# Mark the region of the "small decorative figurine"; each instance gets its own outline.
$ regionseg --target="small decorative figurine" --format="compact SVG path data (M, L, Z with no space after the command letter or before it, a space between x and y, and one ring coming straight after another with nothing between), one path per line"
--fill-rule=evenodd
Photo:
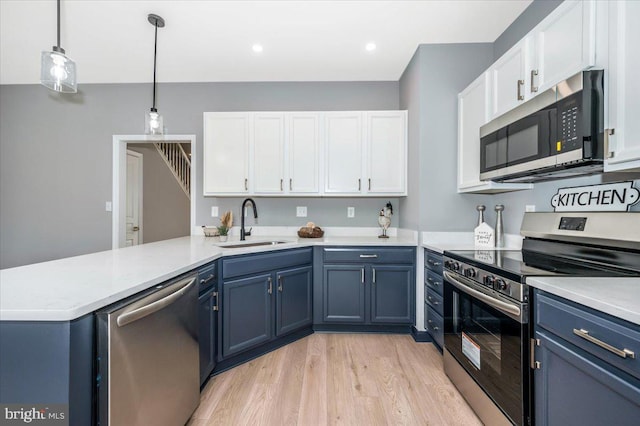
M390 227L391 221L391 217L390 217L393 213L393 207L389 201L384 208L380 210L378 221L379 224L382 228L382 234L377 237L380 238L389 238L385 231Z

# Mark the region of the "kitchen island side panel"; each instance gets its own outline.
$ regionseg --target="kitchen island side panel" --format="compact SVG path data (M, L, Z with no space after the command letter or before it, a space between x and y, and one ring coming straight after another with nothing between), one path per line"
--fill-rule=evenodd
M91 314L70 322L16 321L0 321L0 404L20 404L26 410L37 404L68 404L69 425L86 425L92 423L93 378L93 344L94 326L93 315Z

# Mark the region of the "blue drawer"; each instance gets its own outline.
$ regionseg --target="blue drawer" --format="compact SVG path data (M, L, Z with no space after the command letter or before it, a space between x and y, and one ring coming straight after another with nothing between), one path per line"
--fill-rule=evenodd
M606 362L635 377L640 379L640 327L638 326L551 295L536 290L535 319L537 326L544 328ZM623 357L614 353L613 350L625 350L633 353L634 357L629 356ZM602 342L610 346L610 350L603 347L596 342ZM595 339L595 342L588 339Z
M443 325L444 325L443 317L441 316L432 309L428 308L427 311L426 329L431 335L434 341L442 348L444 343Z
M443 255L429 250L425 250L425 266L429 269L441 275L443 271Z
M443 297L428 287L425 297L425 301L440 315L443 316Z
M324 263L365 263L410 264L415 263L415 253L414 248L410 247L404 248L398 248L359 247L355 248L324 248Z
M443 295L443 280L442 276L430 270L425 269L425 284L431 289L441 296Z
M217 281L218 272L217 269L217 262L214 262L198 270L198 275L199 293L201 294L209 290Z
M248 275L252 275L263 272L276 270L276 269L308 264L312 264L312 248L284 250L258 254L250 254L222 259L222 274L224 279Z

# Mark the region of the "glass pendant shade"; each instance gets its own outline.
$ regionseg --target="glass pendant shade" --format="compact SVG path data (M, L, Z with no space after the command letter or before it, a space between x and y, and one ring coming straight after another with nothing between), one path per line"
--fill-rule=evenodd
M76 68L76 63L64 54L64 50L58 47L54 46L53 51L43 51L41 55L41 84L54 91L64 93L77 93Z
M154 107L145 115L145 133L151 135L163 135L163 119L161 115L157 111Z

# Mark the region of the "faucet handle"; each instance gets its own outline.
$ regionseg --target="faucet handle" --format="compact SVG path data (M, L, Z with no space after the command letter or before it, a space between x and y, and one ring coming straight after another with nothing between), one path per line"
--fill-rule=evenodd
M247 232L245 229L244 235L247 236L251 236L251 232L252 228L251 226L250 228Z

